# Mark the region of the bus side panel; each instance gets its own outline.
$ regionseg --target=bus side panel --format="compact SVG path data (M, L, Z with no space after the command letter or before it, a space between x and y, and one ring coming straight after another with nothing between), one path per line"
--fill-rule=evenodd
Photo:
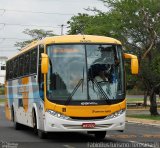
M31 77L35 77L36 80L36 75L33 76L25 77L19 79L14 82L16 86L17 83L18 85L16 90L16 87L14 91L16 94L14 101L14 104L16 108L16 114L17 122L18 122L25 125L30 126L32 127L33 125L32 118L32 114L33 102L35 101L34 98L33 93L37 93L35 92L34 92L32 87L34 87L37 85L35 84L31 81Z
M9 105L8 91L8 84L6 81L5 86L5 113L6 119L11 120L11 109Z
M17 122L28 126L33 127L33 118L32 114L34 107L36 112L37 110L37 120L39 120L40 125L37 126L41 128L39 129L43 129L43 119L44 103L40 97L39 92L39 86L37 82L37 77L36 75L32 75L32 76L21 78L17 80L13 80L13 87L14 97L13 95L14 101L14 106L16 113L16 120Z

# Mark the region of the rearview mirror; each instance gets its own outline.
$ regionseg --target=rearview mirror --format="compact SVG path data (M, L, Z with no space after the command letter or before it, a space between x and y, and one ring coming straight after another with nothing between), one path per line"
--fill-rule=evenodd
M124 58L127 59L131 59L131 73L134 74L138 74L138 69L139 67L138 60L137 56L130 54L128 54L124 53Z
M49 65L49 59L47 54L43 53L41 53L41 73L43 74L47 74L48 73Z

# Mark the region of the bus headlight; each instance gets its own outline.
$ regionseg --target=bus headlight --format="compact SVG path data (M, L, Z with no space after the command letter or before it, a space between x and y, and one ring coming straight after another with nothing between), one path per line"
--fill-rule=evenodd
M47 112L53 116L58 118L67 120L71 118L60 113L56 112L52 110L47 110Z
M120 110L111 114L111 115L106 116L105 119L109 119L117 117L122 114L124 113L125 109L121 109L123 110Z

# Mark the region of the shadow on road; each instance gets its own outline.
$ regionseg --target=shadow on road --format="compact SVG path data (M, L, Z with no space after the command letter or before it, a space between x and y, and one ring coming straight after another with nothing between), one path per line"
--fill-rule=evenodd
M108 138L103 140L98 140L94 137L95 136L91 134L87 134L87 132L53 132L51 133L47 133L47 138L42 140L44 142L49 142L66 143L66 142L73 143L78 143L95 142L117 142L119 141ZM38 135L35 135L32 128L25 126L22 127L24 128L20 130L24 132L29 136L31 136L36 138L37 137L39 139ZM13 128L12 126L11 128Z

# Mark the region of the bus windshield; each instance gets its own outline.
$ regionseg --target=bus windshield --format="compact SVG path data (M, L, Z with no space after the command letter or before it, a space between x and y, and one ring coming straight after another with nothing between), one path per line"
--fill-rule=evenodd
M124 96L124 74L122 55L122 50L120 45L95 44L59 44L55 45L49 45L47 48L47 53L49 57L50 61L50 66L49 71L47 75L47 96L50 101L57 103L64 104L79 101L102 101L107 103L108 101L113 100L122 99L122 95Z

